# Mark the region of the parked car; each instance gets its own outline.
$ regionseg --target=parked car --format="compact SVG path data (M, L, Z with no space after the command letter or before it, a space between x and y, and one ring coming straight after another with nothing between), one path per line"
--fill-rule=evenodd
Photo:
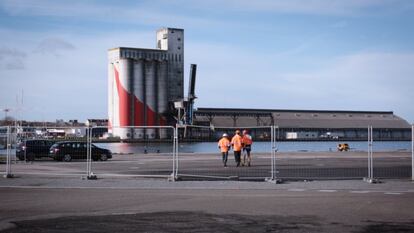
M49 156L49 152L50 148L56 141L52 140L40 139L29 139L23 141L19 143L18 144L16 148L16 157L20 160L25 160L32 161L36 159Z
M58 142L53 145L50 149L49 154L54 160L69 162L73 159L87 159L87 142L65 141L61 141L63 142ZM93 144L91 144L91 155L93 160L96 161L98 160L105 161L112 158L112 153L110 150L97 147Z

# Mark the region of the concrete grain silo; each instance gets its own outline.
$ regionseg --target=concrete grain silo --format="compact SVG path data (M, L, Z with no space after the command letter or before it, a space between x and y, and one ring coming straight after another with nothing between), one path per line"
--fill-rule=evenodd
M145 114L144 110L145 106L145 90L144 73L143 75L144 69L144 60L135 60L133 64L133 70L134 80L133 84L134 88L133 96L134 100L134 126L144 126L145 118ZM144 129L134 129L133 138L138 139L143 139L145 134Z
M157 31L157 49L128 48L122 47L114 48L109 50L108 55L109 64L108 69L108 101L109 133L122 139L134 138L137 139L144 139L165 138L169 135L167 130L151 128L141 129L126 128L126 126L160 126L167 125L172 123L172 113L168 111L174 101L183 98L184 48L184 32L182 29L168 28L163 28Z
M155 61L147 61L145 64L145 88L146 112L146 126L157 126L157 116L158 110L157 112L158 107L157 102L157 92L164 92L167 90L157 90L157 67ZM156 129L146 129L146 138L152 139L156 137L155 132L156 134Z

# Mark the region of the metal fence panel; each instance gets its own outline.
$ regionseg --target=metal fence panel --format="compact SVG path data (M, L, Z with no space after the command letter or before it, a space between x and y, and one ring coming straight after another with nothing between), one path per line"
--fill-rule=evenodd
M412 177L412 162L410 144L412 143L409 141L380 141L375 139L375 133L372 133L371 164L371 176L373 180L377 179L381 179L408 178ZM375 127L372 131L375 132Z
M104 177L161 177L170 178L174 177L175 165L175 144L174 140L175 128L167 126L151 127L142 127L132 126L130 127L112 127L107 138L90 136L90 149L88 157L89 164L86 172L89 178ZM100 127L93 127L91 130L91 135L94 135L94 131L100 130ZM97 146L109 151L95 151Z
M271 127L249 127L237 128L233 127L217 128L202 126L180 126L178 130L179 145L178 162L178 177L182 179L228 179L251 180L262 180L271 177ZM228 134L230 142L236 130L247 130L252 137L253 141L251 152L250 167L249 160L246 150L241 151L240 163L237 167L237 161L234 149L229 150L226 163L224 163L222 154L218 146L218 142L224 133Z
M412 162L411 167L412 181L414 181L414 125L413 123L411 130L411 135L412 133L411 138L411 160Z
M361 179L367 176L368 171L367 164L366 142L350 142L338 140L323 140L319 139L315 140L306 140L297 139L293 140L275 141L277 150L275 158L276 170L276 174L277 178L287 180L303 180L326 179ZM348 144L350 148L346 151L338 151L339 144ZM280 138L278 127L275 127L275 139Z
M370 179L409 178L413 179L414 151L414 131L411 132L412 141L381 141L378 137L378 129L368 129L365 135L358 135L360 139L365 137L365 141L344 141L340 139L326 141L277 140L281 138L278 127L247 127L239 129L248 129L253 139L251 166L236 167L233 150L229 151L227 167L223 167L222 156L217 146L218 140L224 132L232 136L237 128L231 127L221 128L205 126L155 127L112 127L110 134L104 132L106 127L59 127L50 128L34 127L0 127L0 171L3 175L30 176L41 175L51 177L57 176L102 177L161 177L191 179L234 179L245 180L284 179L301 180L324 179ZM61 153L59 157L52 155L50 145L29 145L28 141L51 141L82 149L76 156L71 152ZM107 159L95 153L96 147L111 150L111 158ZM351 150L339 152L337 146L341 143L348 143ZM71 155L70 160L66 155Z
M10 160L9 146L8 148L9 140L9 127L7 126L3 126L5 127L0 127L0 171L3 176L5 176L7 173L10 167L9 168L10 163L9 158Z
M357 135L361 139L365 136L365 141L344 141L339 138L335 140L321 140L305 141L297 140L277 141L278 152L276 154L276 167L277 177L283 179L303 180L324 179L361 179L372 180L376 178L406 178L411 176L411 169L409 147L410 142L406 141L380 141L378 135L378 130L368 127L366 135ZM338 151L339 144L349 144L349 151Z
M41 127L24 127L12 126L10 132L11 148L11 167L13 174L18 177L23 176L46 176L50 177L67 176L81 176L85 174L87 150L86 149L87 129L84 127L55 127L51 128Z

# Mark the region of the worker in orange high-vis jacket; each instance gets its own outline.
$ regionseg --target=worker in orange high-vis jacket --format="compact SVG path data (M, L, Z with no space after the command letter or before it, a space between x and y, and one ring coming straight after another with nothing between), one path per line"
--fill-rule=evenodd
M228 151L229 151L231 146L230 142L226 133L224 133L222 137L219 141L218 144L218 148L220 149L222 156L222 160L225 168L226 166L227 168Z
M237 166L238 168L240 165L241 160L242 142L242 138L240 134L241 134L240 130L236 130L235 134L232 139L231 142L232 148L233 146L234 155Z
M242 142L243 146L243 157L242 166L247 165L247 166L251 166L251 150L253 141L251 136L248 132L247 130L243 130Z

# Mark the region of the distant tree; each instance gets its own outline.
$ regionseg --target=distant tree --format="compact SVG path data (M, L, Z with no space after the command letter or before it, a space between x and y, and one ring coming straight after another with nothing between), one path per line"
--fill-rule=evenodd
M15 122L15 118L11 116L7 116L5 117L1 120L0 121L0 125L3 126L11 125Z

